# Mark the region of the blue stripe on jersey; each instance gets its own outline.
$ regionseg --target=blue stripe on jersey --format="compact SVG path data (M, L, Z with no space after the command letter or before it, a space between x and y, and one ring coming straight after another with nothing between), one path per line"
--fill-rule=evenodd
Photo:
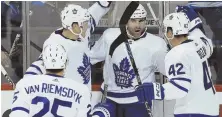
M177 77L179 78L171 78L170 81L173 80L171 81L177 80L186 81L190 83L191 83L191 80L187 78Z
M219 115L214 116L210 115L198 114L176 114L173 116L178 117L219 117Z
M137 96L136 92L122 93L121 93L107 92L107 96L115 98L126 98L130 97ZM104 91L105 90L101 89L101 92L104 93Z
M55 77L59 77L63 78L65 77L54 74L45 74L47 75Z
M30 67L34 67L35 68L42 73L40 74L44 74L43 73L39 67L33 64L32 63Z
M33 72L25 72L25 74L37 75L37 73Z
M188 92L188 89L185 88L179 85L172 80L169 82L179 89L184 91L187 92Z
M203 23L198 24L188 31L191 32L196 28L200 28L202 25L202 24Z
M213 52L211 47L208 41L208 40L203 37L201 37L201 40L206 44L204 45L208 45L210 48L210 54L211 56Z
M15 111L18 110L23 111L27 113L29 113L29 110L23 107L14 107L14 109L13 107L11 111Z

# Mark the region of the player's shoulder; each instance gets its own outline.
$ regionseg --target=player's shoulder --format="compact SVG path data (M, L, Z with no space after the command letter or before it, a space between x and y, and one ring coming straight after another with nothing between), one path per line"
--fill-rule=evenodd
M26 85L35 84L36 84L45 79L44 76L45 75L27 75L29 76L25 76L20 80L19 81L16 85L17 86L21 87L25 87Z
M103 34L107 35L108 34L120 34L120 28L109 28L105 30Z
M69 78L65 77L64 80L66 83L68 85L76 89L77 90L82 90L80 91L89 93L90 91L88 87L87 86L87 85L80 83L76 81L71 78Z
M160 40L164 40L163 39L156 35L146 32L146 38L152 38L156 39L160 41Z
M44 74L40 75L31 75L25 76L20 80L23 80L25 82L30 81L28 82L32 82L41 81L43 79L47 79L44 77L47 77L47 75L42 75ZM40 81L40 79L41 79L41 80Z
M62 36L61 35L63 28L60 28L56 30L57 31L52 32L50 36L45 40L44 44L49 44L56 43L60 43L57 41L64 42L62 41L66 38Z
M165 41L163 41L165 40L160 37L156 35L150 33L146 33L146 37L145 35L146 40L154 44L156 45L154 46L158 46L163 47L161 46L166 45Z
M146 36L144 38L143 40L142 38L144 46L147 46L148 48L152 48L153 51L167 51L167 46L165 41L163 41L165 40L153 34L147 33L146 32Z
M106 39L110 40L111 39L116 39L120 34L121 33L120 28L110 28L106 29L103 33L103 35Z
M193 40L187 40L185 41L179 45L172 48L167 54L165 58L165 62L167 60L182 60L187 58L194 52L195 52L191 46L192 46L193 42Z

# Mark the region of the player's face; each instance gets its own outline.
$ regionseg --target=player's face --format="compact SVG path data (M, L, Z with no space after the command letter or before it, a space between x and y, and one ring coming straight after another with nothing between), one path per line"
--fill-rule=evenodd
M166 35L168 39L172 39L173 37L173 35L172 30L168 30L166 34Z
M134 18L136 19L131 18L128 22L127 25L127 29L130 34L136 38L139 38L144 31L146 27L146 19L144 18Z
M80 34L81 33L82 37L85 37L86 31L88 27L88 21L87 21L83 22L83 23L81 27L77 24L74 24L73 27L73 32L77 33L75 34ZM81 31L81 29L82 30L82 34Z

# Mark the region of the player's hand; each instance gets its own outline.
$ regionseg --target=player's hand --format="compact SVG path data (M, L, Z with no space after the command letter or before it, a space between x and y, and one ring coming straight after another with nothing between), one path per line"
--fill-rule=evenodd
M152 106L150 105L152 102L152 100L157 99L159 99L160 100L164 98L163 87L158 83L145 83L143 84L139 86L138 86L136 90L139 101L142 102L148 101L149 105Z
M116 117L114 116L115 114L115 106L112 105L107 103L97 103L99 104L95 105L92 111L92 117Z
M188 17L190 21L190 30L194 29L195 28L201 28L202 26L202 22L197 13L197 11L196 13L192 6L177 6L176 8L176 12L184 12Z

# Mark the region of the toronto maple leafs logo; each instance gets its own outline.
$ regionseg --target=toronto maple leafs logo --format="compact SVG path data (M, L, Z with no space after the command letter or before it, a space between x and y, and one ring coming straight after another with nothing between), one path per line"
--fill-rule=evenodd
M83 56L83 63L82 61L83 65L83 66L78 67L78 71L79 73L83 78L83 84L88 84L90 80L91 70L91 66L90 59L85 53Z
M135 74L133 69L130 69L130 65L131 66L128 59L127 58L126 56L123 60L121 60L119 68L116 64L113 64L113 66L115 77L115 82L117 85L118 86L122 88L125 87L125 88L132 87L132 81L135 77Z
M74 9L72 10L73 14L77 14L77 11L78 10Z

